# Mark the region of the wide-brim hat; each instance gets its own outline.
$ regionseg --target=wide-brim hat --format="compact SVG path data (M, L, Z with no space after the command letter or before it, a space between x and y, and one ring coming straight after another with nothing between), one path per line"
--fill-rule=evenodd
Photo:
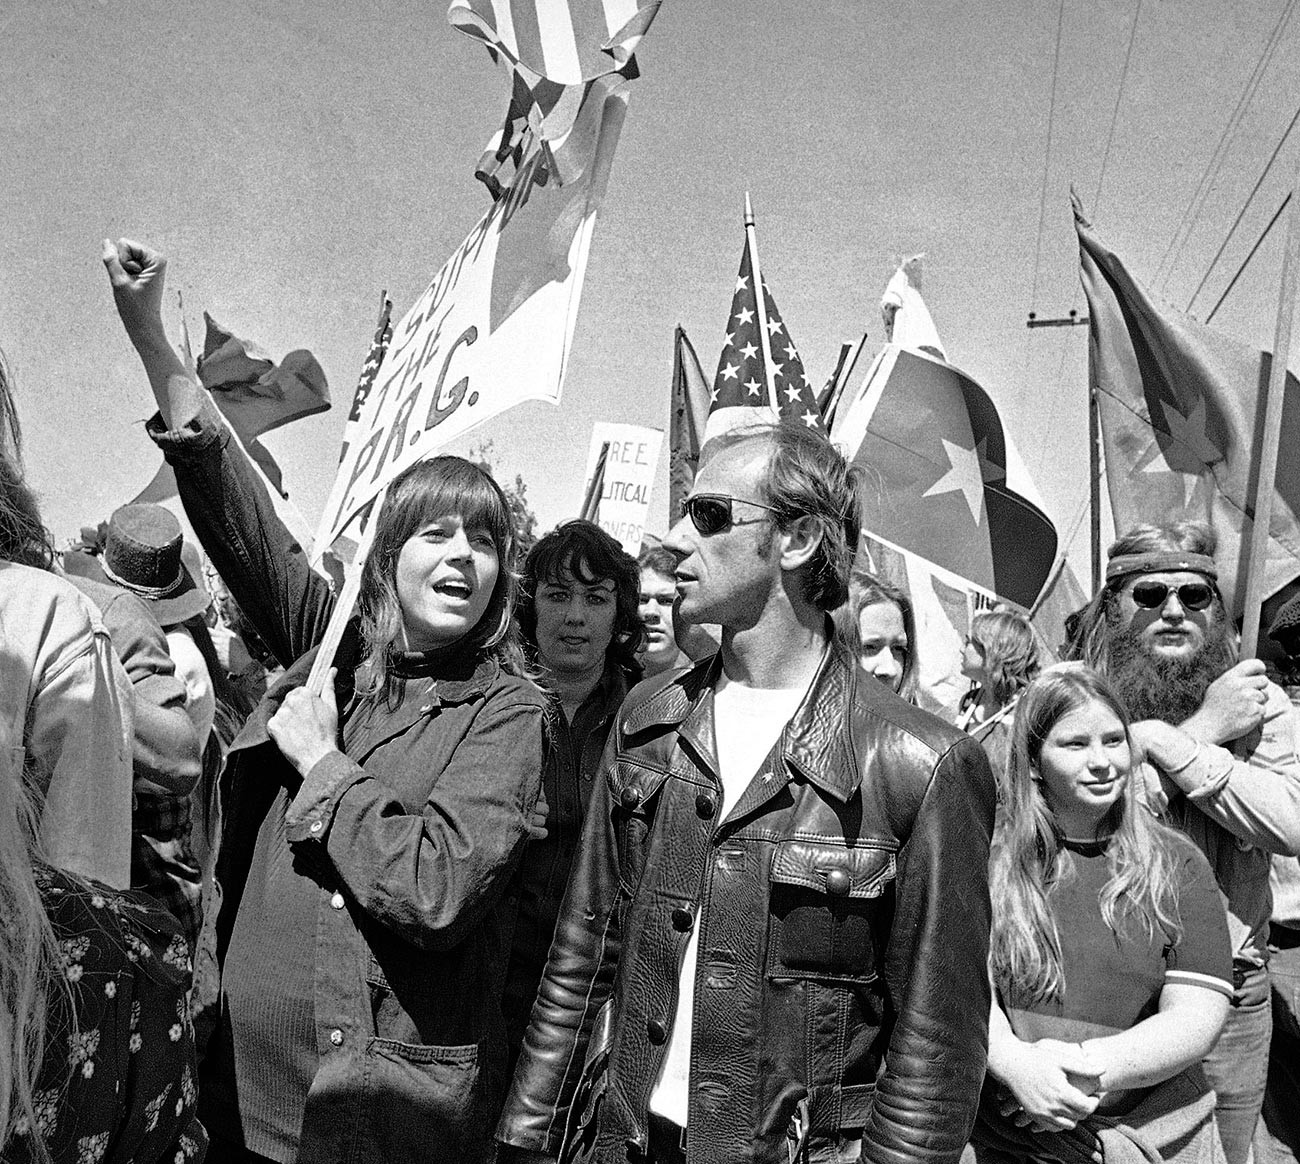
M1300 593L1297 593L1285 602L1277 612L1268 631L1268 637L1281 644L1291 653L1300 645Z
M104 553L98 558L76 555L88 561L65 562L65 569L93 577L92 568L107 582L133 593L147 604L160 626L172 626L204 613L211 604L211 598L182 559L184 541L179 521L171 512L160 506L148 504L122 506L110 517Z

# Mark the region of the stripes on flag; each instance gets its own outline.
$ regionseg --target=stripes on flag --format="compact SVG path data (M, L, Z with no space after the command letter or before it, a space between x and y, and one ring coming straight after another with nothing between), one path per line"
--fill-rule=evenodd
M474 173L498 200L508 187L532 139L539 139L548 147L547 170L561 182L572 179L566 174L558 143L568 134L593 83L614 73L628 81L639 76L633 53L657 12L660 0L452 0L447 16L454 27L483 43L493 60L503 65L512 76L512 92L503 127L494 134Z

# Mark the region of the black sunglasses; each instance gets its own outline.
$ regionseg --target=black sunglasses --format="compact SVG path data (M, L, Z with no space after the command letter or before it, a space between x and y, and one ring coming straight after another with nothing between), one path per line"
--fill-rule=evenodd
M768 519L754 519L747 521L735 519L732 512L733 503L738 502L756 507L771 512L776 512L775 508L765 504L721 494L701 493L685 498L681 504L681 516L689 517L699 534L707 536L722 532L734 525L751 524Z
M1171 590L1176 592L1180 604L1186 609L1192 611L1201 611L1207 609L1213 601L1215 593L1214 588L1206 582L1190 582L1174 587L1158 581L1138 581L1132 587L1130 593L1136 605L1144 609L1157 609L1163 607Z

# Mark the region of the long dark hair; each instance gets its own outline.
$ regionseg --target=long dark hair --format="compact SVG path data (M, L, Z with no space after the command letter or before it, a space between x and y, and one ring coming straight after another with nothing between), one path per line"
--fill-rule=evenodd
M515 534L506 497L494 478L470 462L457 456L440 456L413 465L397 477L389 487L377 520L376 536L362 568L358 603L365 654L358 676L358 690L395 695L402 683L392 670L404 620L396 588L396 566L401 549L428 521L450 514L458 515L467 527L481 527L489 532L500 560L497 581L482 619L457 646L461 651L478 651L493 656L511 674L524 674L524 663L513 621L516 587L514 570Z
M12 381L4 355L0 351L0 559L44 570L52 570L55 554L52 539L42 520L35 496L26 482L21 459L21 429L12 393Z
M890 603L899 609L907 639L907 653L897 694L911 702L915 702L919 676L915 612L908 594L890 582L863 571L855 571L850 576L848 601L833 613L834 622L855 660L861 656L861 612L870 606Z

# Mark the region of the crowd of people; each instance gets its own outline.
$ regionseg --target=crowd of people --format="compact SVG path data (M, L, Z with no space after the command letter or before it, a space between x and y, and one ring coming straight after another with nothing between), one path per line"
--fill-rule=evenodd
M121 239L103 251L115 303L158 407L146 428L172 468L197 547L165 508L127 504L113 513L101 543L58 554L23 476L20 428L7 375L0 386L0 1061L0 1160L57 1162L512 1161L997 1164L1283 1164L1300 1149L1300 597L1282 607L1271 628L1285 664L1243 658L1218 582L1213 530L1192 521L1126 530L1111 548L1104 584L1054 651L1020 611L991 608L973 616L958 665L971 690L944 709L922 683L916 612L905 586L861 569L860 471L804 425L753 426L711 440L672 528L633 557L593 522L565 521L521 554L507 496L483 466L441 455L402 472L383 495L352 615L320 685L311 679L338 596L277 516L263 482L161 324L165 259L147 246Z

